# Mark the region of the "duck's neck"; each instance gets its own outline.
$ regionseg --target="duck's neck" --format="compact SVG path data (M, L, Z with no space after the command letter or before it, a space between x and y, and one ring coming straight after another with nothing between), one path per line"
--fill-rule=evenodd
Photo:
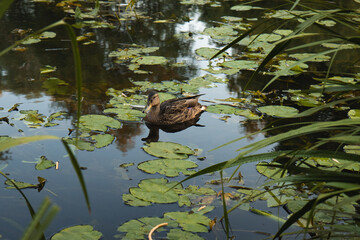
M147 121L152 122L157 122L159 120L160 106L161 105L157 105L152 107L151 107L147 115Z

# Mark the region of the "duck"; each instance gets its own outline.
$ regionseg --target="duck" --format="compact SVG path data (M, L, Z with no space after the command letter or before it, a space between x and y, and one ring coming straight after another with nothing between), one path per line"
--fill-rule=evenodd
M162 126L166 126L184 123L199 118L202 112L206 110L206 106L202 105L198 102L199 97L205 94L201 94L188 97L176 98L164 101L165 102L160 103L160 99L158 94L155 90L151 90L148 95L147 105L145 110L146 114L144 121L149 124L153 125Z

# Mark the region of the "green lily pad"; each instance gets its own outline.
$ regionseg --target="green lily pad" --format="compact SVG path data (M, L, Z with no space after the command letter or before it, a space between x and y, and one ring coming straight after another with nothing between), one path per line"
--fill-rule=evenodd
M232 61L227 61L221 64L221 66L229 68L233 68L247 70L253 70L253 69L258 67L259 66L255 61L247 60L234 60Z
M111 144L115 137L109 134L98 134L96 135L92 135L91 138L96 141L95 146L97 148L101 148L106 146L110 144Z
M11 180L15 183L17 187L21 189L30 188L37 188L38 186L39 185L27 183L14 180L14 179ZM5 188L10 189L15 189L15 188L12 183L11 181L7 180L6 179L5 184L9 186Z
M47 89L47 93L51 95L56 94L63 95L67 94L69 90L68 86L69 84L64 81L60 79L55 77L51 77L44 81L42 85L43 88Z
M145 118L146 114L139 110L133 109L129 106L123 105L119 105L115 108L109 108L104 110L104 113L113 113L117 114L117 118L124 121L140 121L144 116Z
M218 39L225 36L234 36L238 34L238 32L233 30L233 28L229 26L223 25L225 26L215 27L207 28L204 30L204 34L209 35L213 38L216 39Z
M74 145L77 149L81 150L94 151L95 147L93 146L91 142L86 141L82 139L70 138L64 138L65 141L69 144L70 144Z
M39 124L44 123L45 119L44 121L45 116L41 114L38 113L38 110L21 110L20 113L24 115L20 117L20 120L22 120L26 121L30 124Z
M354 119L360 119L360 109L352 109L348 111L348 114L349 118Z
M146 179L141 181L138 185L140 187L134 187L129 189L130 193L135 197L141 200L150 202L155 203L173 203L179 201L179 196L174 189L168 190L173 187L178 182L168 182L168 180L163 178L157 178L155 179ZM181 188L181 186L174 188Z
M205 47L203 47L195 50L196 54L204 58L209 59L220 51L220 49ZM219 57L228 57L228 54L224 53L223 53L218 56Z
M164 217L167 218L174 220L179 223L179 224L185 231L194 232L208 232L208 227L211 220L207 217L203 215L195 213L183 212L169 212L164 214Z
M153 174L157 173L165 175L168 177L173 177L178 176L181 172L185 175L190 175L196 172L197 171L191 170L193 171L186 170L189 168L195 168L199 165L191 161L186 160L162 159L155 159L157 160L152 160L143 162L138 165L138 168L143 171L148 173Z
M311 53L299 53L295 54L292 54L288 56L300 60L311 57L312 58L307 61L311 62L323 62L328 61L332 58L330 56L324 55L314 56L317 54Z
M123 193L122 198L125 204L132 206L147 206L152 205L151 203L147 201L143 201L143 200L137 198L131 194L124 194Z
M64 119L60 116L67 115L67 114L68 113L64 112L59 111L61 112L56 112L51 114L47 119L48 122L52 122L54 120L62 120Z
M183 189L175 189L175 191L179 194L188 194L200 196L201 195L215 195L217 194L214 190L209 187L200 187L192 185L189 185L187 188Z
M179 240L177 239L186 240L202 240L205 239L193 233L187 231L183 231L179 229L171 229L167 235L167 239L172 240Z
M39 161L36 165L36 167L35 165L36 170L42 170L50 168L56 165L55 164L53 161L49 160L44 156L41 156Z
M287 117L291 117L297 114L298 114L299 111L295 108L287 106L270 105L268 106L259 107L258 109L261 113L276 117L281 117L285 118Z
M355 49L360 48L360 46L356 44L345 44L329 43L323 43L320 45L327 48L343 50L346 49Z
M37 36L32 36L26 40L22 42L22 44L26 44L27 45L37 43L41 41L41 39L45 39L52 38L56 37L56 33L54 32L50 32L46 31L41 34Z
M132 60L132 62L141 65L158 65L165 64L167 63L167 59L165 57L161 56L141 56L143 57L139 57Z
M201 69L208 72L209 72L213 74L221 74L232 75L237 73L241 70L239 69L234 68L226 69L222 69L224 68L218 69L208 68L210 69Z
M81 239L92 240L97 240L101 238L102 237L102 233L93 229L93 226L89 225L76 225L78 226L74 226L63 229L59 232L55 234L51 237L51 240L67 240L71 239L78 240L76 239L83 240Z
M234 5L236 6L232 6L230 9L230 10L239 11L247 11L255 8L259 8L258 7L254 7L249 5Z
M54 66L46 65L46 66L40 69L40 73L43 74L50 73L56 71L56 67Z
M167 142L153 142L145 144L147 145L143 147L144 151L151 155L158 157L160 157L170 159L184 159L188 158L188 155L192 155L196 153L193 150L186 146L177 143Z
M95 115L89 114L91 115L84 115L80 117L80 124L84 127L90 130L97 131L105 131L109 128L108 127L117 129L121 127L121 123L117 120L107 116L101 115Z
M286 176L287 172L287 170L283 171L280 164L277 164L281 168L270 166L268 166L269 163L265 162L261 162L256 165L256 167L257 171L261 174L269 178L274 179L278 179L282 177L282 176ZM277 163L270 163L272 164L276 164Z
M167 222L168 223L168 227L176 227L177 225L173 220L155 217L149 218L151 217L142 217L144 218L133 219L127 222L126 222L117 228L117 231L126 233L126 236L124 237L120 235L115 235L115 238L130 239L145 239L145 235L147 236L149 233L156 225ZM161 228L156 231L162 231L162 228Z
M211 105L207 107L206 111L211 113L220 114L232 114L246 117L251 120L255 120L260 118L259 116L252 112L248 109L243 110L232 106L220 104L216 105Z

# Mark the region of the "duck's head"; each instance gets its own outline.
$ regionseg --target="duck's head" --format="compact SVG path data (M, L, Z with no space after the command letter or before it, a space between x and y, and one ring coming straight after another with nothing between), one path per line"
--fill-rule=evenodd
M155 91L153 90L149 92L148 96L147 105L144 111L147 113L151 108L156 106L160 104L160 101L158 93Z

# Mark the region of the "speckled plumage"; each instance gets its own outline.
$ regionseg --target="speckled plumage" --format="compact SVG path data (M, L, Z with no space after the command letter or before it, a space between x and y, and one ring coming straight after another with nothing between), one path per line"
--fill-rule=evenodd
M151 91L148 96L147 108L148 112L144 120L148 123L156 125L169 125L181 123L191 120L197 117L207 108L198 103L198 98L202 95L197 95L189 97L180 98L172 99L165 101L160 104L159 95L155 91Z

